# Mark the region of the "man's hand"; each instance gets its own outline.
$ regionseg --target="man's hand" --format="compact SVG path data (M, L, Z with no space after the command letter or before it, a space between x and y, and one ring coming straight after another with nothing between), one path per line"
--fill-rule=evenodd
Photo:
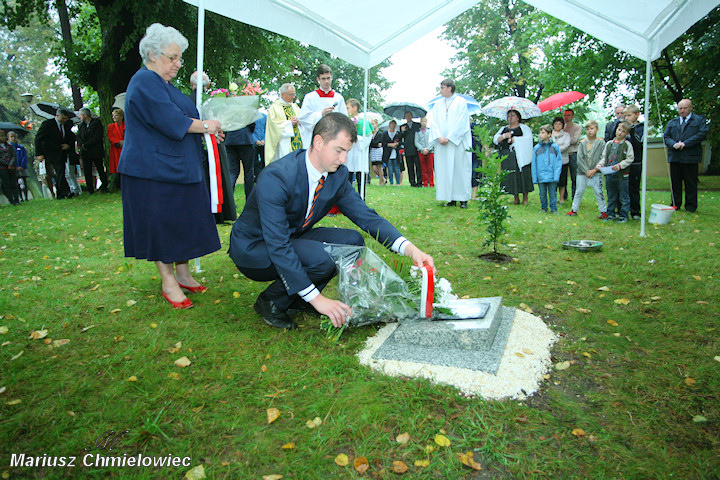
M322 116L326 116L328 114L333 112L335 108L334 106L330 106L328 107L327 107L322 110Z
M438 142L443 146L448 144L449 143L449 139L444 137L438 137Z
M340 327L347 322L348 318L352 316L352 311L350 307L342 302L330 299L320 294L309 302L319 313L328 316L335 327Z
M297 117L295 116L294 116L290 118L290 120L293 126L299 125L298 124L299 122Z
M67 144L61 144L61 148L62 150L66 150L70 149L70 146Z
M677 150L682 150L684 147L686 145L682 142L676 142L673 146L673 148Z
M415 266L421 267L425 265L431 266L435 274L436 270L434 265L434 261L432 257L422 251L413 244L411 243L405 248L404 255L412 259Z

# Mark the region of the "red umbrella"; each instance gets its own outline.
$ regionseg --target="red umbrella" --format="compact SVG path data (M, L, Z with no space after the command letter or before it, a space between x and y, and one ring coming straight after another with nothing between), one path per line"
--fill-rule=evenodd
M568 91L555 94L538 103L538 106L542 112L548 111L567 105L583 98L587 95L577 91Z

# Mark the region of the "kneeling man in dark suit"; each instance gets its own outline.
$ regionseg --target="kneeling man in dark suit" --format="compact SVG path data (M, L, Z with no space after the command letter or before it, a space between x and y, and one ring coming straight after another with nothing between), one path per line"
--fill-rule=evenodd
M348 181L348 171L345 165L347 154L357 139L357 128L347 116L339 113L329 113L316 124L312 136L312 143L309 150L297 150L264 168L242 212L233 227L230 240L229 254L241 272L252 280L273 282L257 299L254 308L267 324L279 328L295 328L296 324L288 316L288 309L308 310L308 304L316 311L329 317L335 327L343 325L352 314L350 307L342 302L325 297L321 292L336 272L334 263L324 248L324 243L364 245L362 234L354 230L336 228L314 227L335 204L355 224L392 251L408 257L418 266L428 265L434 267L433 259L403 237L395 227L367 206Z

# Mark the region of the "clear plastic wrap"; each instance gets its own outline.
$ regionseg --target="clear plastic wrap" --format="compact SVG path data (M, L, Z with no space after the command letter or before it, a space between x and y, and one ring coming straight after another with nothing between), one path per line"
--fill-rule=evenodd
M248 96L224 97L212 97L204 101L201 107L203 119L210 119L219 121L223 130L227 132L240 129L260 119L262 115L258 110L260 97L256 95Z
M405 281L367 247L331 244L327 244L325 248L338 268L338 289L339 299L351 307L353 315L348 322L353 326L361 326L381 322L387 323L407 319L419 319L419 295L412 295Z

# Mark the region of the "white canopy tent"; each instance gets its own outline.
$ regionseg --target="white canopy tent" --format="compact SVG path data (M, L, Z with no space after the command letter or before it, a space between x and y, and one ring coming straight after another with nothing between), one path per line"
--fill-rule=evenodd
M399 50L478 3L476 0L415 0L399 15L386 15L382 13L387 1L367 0L361 3L345 0L257 0L253 2L230 2L226 0L184 0L199 8L198 33L198 70L202 72L204 27L204 11L208 10L236 20L296 39L322 49L350 63L365 69L365 112L367 97L367 70ZM663 49L719 4L720 0L625 0L524 0L529 4L617 48L646 61L645 116L649 119L650 62L658 57ZM641 236L645 235L645 211L647 140L645 135L643 147L642 206Z

